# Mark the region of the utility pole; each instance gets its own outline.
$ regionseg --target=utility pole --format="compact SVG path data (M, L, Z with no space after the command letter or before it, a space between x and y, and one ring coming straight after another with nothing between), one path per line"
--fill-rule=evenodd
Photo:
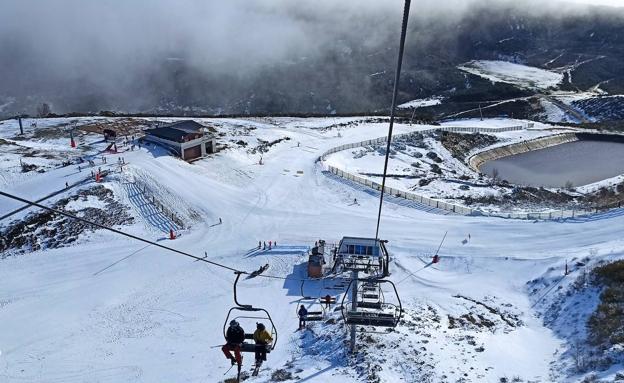
M18 120L20 131L20 135L23 135L24 134L23 129L22 118L21 114L19 117L18 115Z
M352 274L352 284L353 282L351 294L352 304L351 310L354 312L357 310L357 306L358 276L358 271L353 269ZM351 324L350 334L351 342L351 353L354 354L357 352L356 341L356 324Z
M480 102L479 104L480 120L483 121L483 115L482 110Z

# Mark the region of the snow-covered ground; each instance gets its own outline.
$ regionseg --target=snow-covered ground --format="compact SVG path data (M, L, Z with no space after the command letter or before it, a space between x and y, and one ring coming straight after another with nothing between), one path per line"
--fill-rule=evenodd
M526 88L540 90L544 90L556 87L563 81L563 74L543 69L505 61L483 60L475 60L462 65L458 68L464 71L481 77L489 80L493 82L499 82L511 84Z
M398 105L398 108L403 109L409 109L411 108L416 109L425 107L438 105L442 103L443 99L442 97L432 97L434 98L420 99L414 100Z
M387 202L382 213L380 237L387 240L392 259L390 279L397 284L406 313L405 320L394 333L361 335L361 353L354 358L345 354L346 331L337 312L332 315L337 324L318 322L298 333L296 313L305 252L319 237L333 244L343 236L374 236L378 199L364 191L349 187L323 174L316 158L331 147L386 135L387 124L365 123L332 126L361 119L199 119L203 123L217 128L220 144L228 144L228 149L190 165L151 146L116 154L101 154L106 144L96 135L84 135L78 149L68 150L68 132L61 132L56 137L15 140L16 122L0 122L0 138L27 146L37 146L70 159L78 153L115 172L103 182L137 219L122 230L248 272L268 263L270 275L295 278L290 280L255 278L239 283L239 301L268 309L279 331L279 342L258 376L249 382L270 382L276 370L285 370L300 382L370 382L376 376L380 382L501 382L501 378L538 382L572 382L580 378L563 362L571 340L556 326L547 327L542 319L551 295L535 305L537 298L552 291L549 284L526 286L531 280L562 275L565 260L571 258L624 259L623 216L575 222L530 222L491 218L436 215ZM100 230L82 234L82 240L63 248L42 250L20 255L4 254L0 262L0 382L220 382L233 375L218 346L223 343L222 326L229 308L234 305L232 291L233 273L156 247ZM122 184L135 177L146 183L175 212L192 222L174 242L148 226L148 213L132 204ZM0 188L34 200L62 188L66 181L79 181L89 169L77 170L76 164L60 168L58 158L45 159L40 152L35 159L47 163L46 172L12 178ZM19 159L3 150L0 155L3 176ZM264 153L253 152L260 139L270 141L287 137ZM440 251L441 262L432 266L429 261L447 230L448 234ZM278 242L276 249L256 251L258 240ZM18 203L1 198L0 215L17 207ZM64 120L40 121L36 129L53 129ZM322 286L309 282L306 294L320 294ZM89 198L73 208L104 206ZM423 128L418 126L398 125L398 134ZM367 166L381 167L382 157L374 155ZM616 365L603 376L613 376L623 365ZM251 367L253 355L245 355L245 370ZM127 163L121 173L117 163L119 156ZM255 324L254 319L243 323L249 332ZM76 188L62 192L58 198L76 193Z

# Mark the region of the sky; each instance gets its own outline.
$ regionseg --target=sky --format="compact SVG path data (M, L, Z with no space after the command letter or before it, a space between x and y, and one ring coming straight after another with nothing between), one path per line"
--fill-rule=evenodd
M74 93L82 88L94 89L116 100L120 93L132 95L159 79L155 77L178 64L197 72L208 73L213 76L233 74L241 78L265 68L296 62L302 58L316 57L328 51L328 47L343 53L352 48L343 41L357 41L358 46L375 47L385 43L387 36L397 33L395 29L387 28L388 23L400 20L404 0L183 0L45 0L0 0L0 81L0 106L4 98L19 93L32 94L32 89L48 89L54 97L61 88L64 94ZM471 11L483 2L519 4L531 3L521 8L537 13L551 13L559 18L566 8L581 8L578 12L588 12L587 7L564 7L552 0L412 0L412 16L452 19ZM624 5L624 0L568 0L574 3Z
M583 3L597 5L602 5L613 6L624 7L624 0L566 0L570 2Z

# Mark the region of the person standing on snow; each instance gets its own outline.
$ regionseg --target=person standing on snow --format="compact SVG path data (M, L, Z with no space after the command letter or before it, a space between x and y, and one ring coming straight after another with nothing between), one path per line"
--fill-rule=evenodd
M226 333L226 344L222 347L222 351L226 357L226 358L231 360L232 365L237 364L241 367L242 363L241 346L244 341L245 337L245 332L236 320L232 320ZM232 351L234 352L234 356L232 356Z
M299 328L300 330L306 327L306 321L308 312L306 308L302 305L301 305L298 311L299 319Z
M326 309L329 309L331 304L331 297L328 293L324 298L324 301Z
M258 366L264 361L266 361L267 348L273 340L273 339L269 333L266 329L265 325L261 323L257 323L257 328L253 335L254 340L256 345L255 350L255 354L256 366Z

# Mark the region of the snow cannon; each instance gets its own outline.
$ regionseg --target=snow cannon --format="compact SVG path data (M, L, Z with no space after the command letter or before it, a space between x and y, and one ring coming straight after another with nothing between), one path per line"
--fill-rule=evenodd
M100 183L101 181L101 176L99 171L98 171L95 176L95 179L96 183Z
M174 229L170 229L170 240L172 240L176 239L176 236L173 230Z

